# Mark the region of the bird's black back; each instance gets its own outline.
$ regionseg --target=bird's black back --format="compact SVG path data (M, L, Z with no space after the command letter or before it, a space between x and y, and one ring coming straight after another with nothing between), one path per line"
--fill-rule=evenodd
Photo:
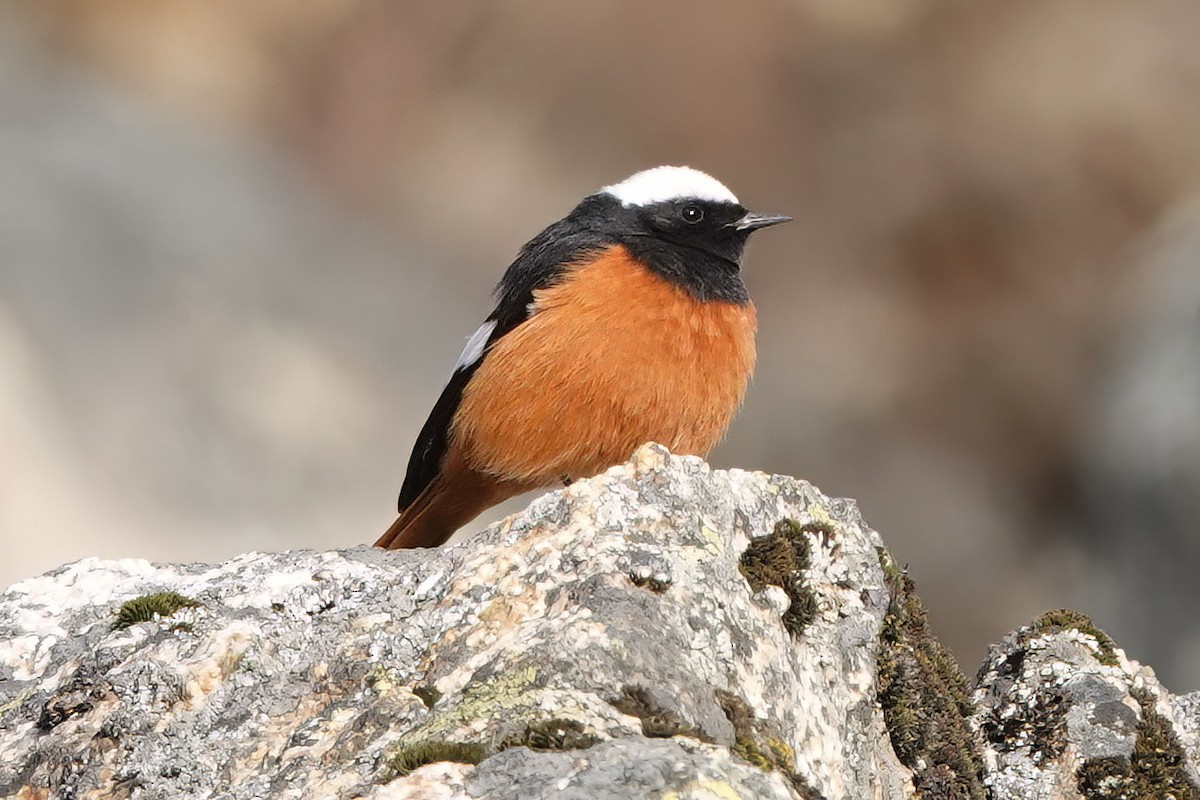
M485 322L496 322L481 356L470 363L456 369L433 408L416 441L398 499L398 507L401 512L412 503L437 475L448 445L450 428L465 387L486 356L487 347L528 319L535 290L553 286L574 262L614 244L612 237L603 235L574 212L569 216L551 225L527 243L506 271L496 289L497 305Z

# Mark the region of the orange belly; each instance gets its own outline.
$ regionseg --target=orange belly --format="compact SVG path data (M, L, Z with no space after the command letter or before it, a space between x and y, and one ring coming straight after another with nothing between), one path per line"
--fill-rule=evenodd
M534 315L495 343L465 389L451 432L451 445L473 469L531 487L552 484L564 476L587 477L626 460L637 446L653 439L679 454L706 455L719 441L740 404L755 361L755 311L752 303L700 302L636 262L618 245L596 260L575 269L557 285L534 293Z

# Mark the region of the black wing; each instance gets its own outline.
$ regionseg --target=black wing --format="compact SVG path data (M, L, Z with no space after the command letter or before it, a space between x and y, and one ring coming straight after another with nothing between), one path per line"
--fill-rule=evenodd
M592 252L604 249L614 243L613 237L600 235L595 229L595 212L608 205L608 198L593 196L586 199L571 215L549 227L524 246L496 288L497 306L484 324L495 323L478 356L458 365L422 428L413 449L398 500L398 510L403 512L439 474L447 448L451 425L460 403L464 389L494 343L529 318L535 291L555 284L572 264Z

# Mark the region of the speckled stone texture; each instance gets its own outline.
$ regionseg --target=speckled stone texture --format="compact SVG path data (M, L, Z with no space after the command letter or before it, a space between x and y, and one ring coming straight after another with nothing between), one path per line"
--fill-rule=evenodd
M1200 694L1173 698L1162 686L1151 669L1131 660L1081 614L1051 611L992 647L978 674L972 700L976 710L973 720L984 741L985 783L993 800L1094 798L1138 800L1197 799Z
M365 547L342 552L249 553L220 565L84 560L12 586L0 600L0 797L52 786L62 797L202 798L381 797L672 797L857 798L910 796L910 779L893 754L874 693L878 635L889 602L878 554L880 538L863 524L852 502L827 498L802 480L740 471L713 471L701 459L676 457L648 445L627 464L535 500L525 511L454 548L388 553ZM780 620L791 601L779 586L752 591L738 564L748 544L785 521L814 523L804 584L811 592L814 614L797 637ZM123 602L168 590L203 604L121 629L113 628ZM447 743L480 745L483 763L420 763Z
M896 593L905 582L851 502L827 498L802 480L710 467L649 444L622 467L547 495L455 548L388 553L372 549L244 555L220 565L85 560L12 586L0 598L0 796L24 798L338 798L655 799L780 798L843 800L913 798L914 776L927 800L982 797L984 781L996 797L1078 798L1078 785L1098 785L1096 797L1141 797L1120 791L1161 772L1189 792L1195 773L1199 701L1168 696L1148 672L1090 634L1081 615L1060 614L996 646L974 689L974 729L954 703L934 714L927 707L930 686L965 686L953 663L937 657L915 595ZM961 724L972 759L945 753L946 724ZM878 700L880 662L890 664L892 704L885 713ZM914 674L927 692L895 693ZM987 763L987 774L961 774L967 763ZM892 741L913 755L901 764Z

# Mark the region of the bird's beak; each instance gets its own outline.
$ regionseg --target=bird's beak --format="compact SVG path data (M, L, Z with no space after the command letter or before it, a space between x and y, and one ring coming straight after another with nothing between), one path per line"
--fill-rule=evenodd
M776 215L758 214L749 212L732 224L736 231L751 231L790 221L792 217L784 215Z

